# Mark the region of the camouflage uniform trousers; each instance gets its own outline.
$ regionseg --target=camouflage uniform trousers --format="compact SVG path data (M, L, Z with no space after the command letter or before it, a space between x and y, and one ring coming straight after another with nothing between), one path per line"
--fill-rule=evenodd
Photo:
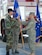
M18 46L19 34L19 29L14 29L13 34L13 42L12 49L12 53L16 52L14 51L17 50Z
M7 44L6 47L6 51L8 51L12 48L13 42L13 38L12 33L8 35L6 35L7 41L6 39Z

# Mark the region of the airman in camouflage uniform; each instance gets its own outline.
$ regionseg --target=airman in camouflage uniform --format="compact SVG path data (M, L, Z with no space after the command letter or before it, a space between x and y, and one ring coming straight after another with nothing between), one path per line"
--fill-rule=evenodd
M6 55L9 55L9 49L13 49L12 50L13 55L15 53L19 53L17 50L18 43L19 35L20 27L19 29L19 24L18 20L11 18L12 17L8 14L7 16L6 14L5 25L5 33L7 38L7 42L6 51L7 51ZM11 13L13 12L11 11L13 10L9 9Z
M13 54L15 52L15 53L20 53L18 52L17 47L18 47L19 32L20 32L20 16L18 16L18 18L17 17L14 17L14 21L11 22L13 23L14 27L12 32L13 32L13 41L14 41L14 43L12 47ZM16 15L16 11L14 10L14 15ZM14 21L16 21L14 22ZM14 24L15 24L15 25Z
M35 52L35 43L36 37L35 39L36 35L35 26L34 13L32 11L29 16L30 16L29 19L30 20L22 23L28 26L26 26L26 27L21 30L22 31L27 30L27 34L29 35L28 39L28 43L31 53L30 55L36 55L34 54Z

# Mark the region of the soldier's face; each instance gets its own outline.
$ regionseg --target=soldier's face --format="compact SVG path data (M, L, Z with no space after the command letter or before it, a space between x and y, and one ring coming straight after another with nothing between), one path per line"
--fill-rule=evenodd
M34 16L32 13L30 16L30 19L35 17Z
M11 10L10 15L13 15L13 11L12 12Z

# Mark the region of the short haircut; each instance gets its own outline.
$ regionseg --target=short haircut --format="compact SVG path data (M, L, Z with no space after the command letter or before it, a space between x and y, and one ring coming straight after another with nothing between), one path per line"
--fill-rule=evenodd
M30 15L32 14L35 15L35 13L34 12L30 12L29 16Z
M8 9L8 13L14 10L10 9L12 8Z

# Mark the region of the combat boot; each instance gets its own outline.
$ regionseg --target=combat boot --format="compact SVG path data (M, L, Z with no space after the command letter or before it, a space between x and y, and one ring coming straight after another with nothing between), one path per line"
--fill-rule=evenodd
M7 50L6 55L9 55L9 51L8 52Z

